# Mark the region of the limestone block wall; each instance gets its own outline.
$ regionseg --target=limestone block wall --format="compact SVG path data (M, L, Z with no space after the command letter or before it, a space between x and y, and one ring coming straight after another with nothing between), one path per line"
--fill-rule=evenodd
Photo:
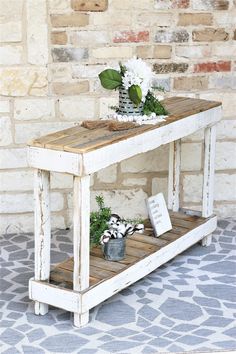
M26 154L26 143L31 139L50 132L70 127L82 120L102 117L110 111L110 106L117 104L118 94L101 89L97 74L106 67L115 67L119 60L124 61L133 56L138 56L149 62L155 73L153 84L165 86L167 96L181 95L223 101L223 119L217 126L215 210L221 216L235 215L236 193L236 0L141 0L137 1L119 0L0 0L0 232L33 231L33 172L27 167ZM166 146L144 155L140 155L118 165L112 166L94 175L91 182L93 205L95 195L103 192L106 203L113 206L114 211L131 217L146 214L144 199L149 195L161 191L166 195L167 182L168 151ZM202 131L183 140L181 185L182 191L182 205L200 209L203 159ZM72 204L71 193L72 177L52 173L51 184L52 188L51 201L53 216L52 227L66 227L70 225Z

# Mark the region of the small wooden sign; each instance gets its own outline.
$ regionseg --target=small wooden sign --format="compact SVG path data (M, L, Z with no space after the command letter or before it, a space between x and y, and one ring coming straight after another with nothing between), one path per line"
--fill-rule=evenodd
M157 237L168 231L172 229L172 226L168 211L163 194L161 193L158 194L147 199L147 207L149 215L149 217L155 233L156 238Z

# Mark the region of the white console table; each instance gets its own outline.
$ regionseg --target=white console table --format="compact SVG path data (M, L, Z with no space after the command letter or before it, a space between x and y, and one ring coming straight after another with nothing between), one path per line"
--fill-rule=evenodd
M213 193L215 138L215 124L221 119L221 103L182 97L173 97L163 101L170 115L165 122L154 125L143 125L135 128L122 131L110 131L106 128L101 128L90 130L78 125L37 139L30 143L28 149L28 157L29 165L35 169L35 277L29 281L29 297L35 301L35 313L42 315L46 314L50 305L67 310L74 313L74 324L79 327L88 323L89 315L89 310L121 290L140 279L200 240L206 247L211 241L211 233L216 229L216 218L213 214ZM170 211L173 229L158 238L153 237L150 230L143 235L135 234L127 241L126 256L124 260L119 262L110 262L103 259L100 247L94 247L90 252L89 237L90 209L90 175L98 170L136 155L155 149L164 144L169 144L168 207ZM50 171L72 174L74 178L73 249L74 257L60 264L50 272L50 244L51 236L49 194L50 180ZM204 161L202 203L202 214L192 211L185 212L179 208L179 186L181 147L181 139L203 128L205 129L204 146Z

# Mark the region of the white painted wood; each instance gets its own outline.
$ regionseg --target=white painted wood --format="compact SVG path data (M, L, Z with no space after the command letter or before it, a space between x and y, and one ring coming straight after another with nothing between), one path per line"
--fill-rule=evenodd
M213 211L214 188L214 175L215 157L215 153L216 131L216 126L214 126L205 128L204 145L204 165L203 188L203 192L202 216L205 217L212 215Z
M82 157L81 155L68 152L52 150L50 149L34 147L28 147L28 163L30 167L39 168L43 170L72 174L76 176L81 175L82 163Z
M89 287L89 263L90 241L90 176L79 178L81 177L74 177L74 211L73 215L74 227L74 238L73 242L74 250L74 261L73 284L73 289L76 291L80 291L84 290ZM74 323L76 327L80 327L86 325L89 319L89 311L83 311L81 312L74 312Z
M213 124L220 120L221 114L221 106L193 115L159 128L101 148L83 154L79 154L34 147L28 147L28 155L29 165L39 169L35 174L35 280L30 280L30 298L35 300L35 313L44 315L48 309L48 304L74 312L74 324L79 327L87 324L90 309L129 285L135 282L203 238L203 243L207 244L211 241L209 235L216 229L216 217L211 217L203 224L148 257L141 260L126 270L107 280L89 288L89 227L90 205L89 177L88 175L112 164L136 155L156 148L164 144L171 143L170 160L169 197L169 207L176 212L179 208L179 186L180 158L180 139L200 129ZM50 263L50 219L49 196L49 172L45 171L52 171L69 173L74 175L74 260L73 291L54 286L48 283ZM203 198L203 216L207 217L212 215L213 201L214 149L215 135L215 128L206 128L205 137L205 148Z
M216 131L216 126L215 125L206 128L204 134L204 168L203 179L202 202L202 217L210 217L213 213L214 189L214 177L215 155ZM202 240L202 246L210 246L212 239L212 235L210 234Z
M50 213L50 197L49 193L50 183L50 172L37 169L35 172L34 178L35 182L34 187L35 218L35 279L37 280L48 281L50 274L50 246L51 236ZM36 301L35 306L35 313L43 315L48 312L48 307L45 303L40 303Z
M82 292L82 312L87 311L131 284L142 278L154 270L170 260L194 244L201 240L204 235L207 235L215 230L217 221L215 216L209 219L206 219L206 223L202 224L194 229L190 231L180 238L147 257L134 264L134 265L113 277L91 288L86 291Z
M216 107L211 109L179 120L167 125L154 130L145 132L141 134L119 142L106 146L100 148L93 151L87 152L83 155L83 174L86 175L93 173L112 164L122 161L128 158L154 149L160 146L182 138L191 134L203 128L220 120L221 114L221 107Z
M80 308L80 304L81 302L79 293L50 284L37 281L32 278L29 281L29 295L30 299L36 301L40 303L44 303L72 312L78 312Z
M181 141L180 139L178 140L170 143L169 146L169 162L168 183L168 207L169 209L177 212L179 210L179 206L180 184L180 180L181 158Z
M180 207L179 212L181 212L187 215L194 216L202 216L202 215L201 211L189 209L187 208L181 208Z
M212 234L210 234L206 236L201 240L201 245L204 247L208 247L212 242Z

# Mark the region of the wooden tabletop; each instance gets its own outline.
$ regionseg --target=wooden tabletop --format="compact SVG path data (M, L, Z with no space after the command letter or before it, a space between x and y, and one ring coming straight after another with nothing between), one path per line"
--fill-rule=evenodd
M164 122L158 123L155 125L142 125L134 128L121 131L110 131L107 127L90 130L79 125L38 138L29 143L29 146L76 153L84 153L95 150L101 147L112 144L143 133L150 130L157 129L161 126L169 124L176 121L198 113L206 111L210 109L221 105L221 102L210 101L198 99L181 97L172 97L161 101L169 113L169 115Z

